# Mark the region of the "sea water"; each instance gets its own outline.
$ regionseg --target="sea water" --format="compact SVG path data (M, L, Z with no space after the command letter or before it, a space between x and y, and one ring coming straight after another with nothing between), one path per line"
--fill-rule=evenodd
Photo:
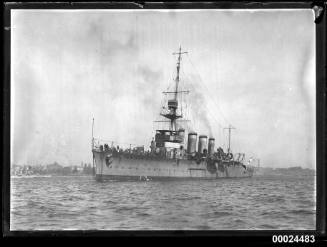
M288 177L284 176L261 176L249 178L209 180L153 181L135 181L125 182L112 180L98 183L92 176L55 176L53 177L27 177L11 178L11 195L10 226L11 230L234 230L273 229L292 230L296 229L307 230L315 229L316 205L316 195L315 176Z

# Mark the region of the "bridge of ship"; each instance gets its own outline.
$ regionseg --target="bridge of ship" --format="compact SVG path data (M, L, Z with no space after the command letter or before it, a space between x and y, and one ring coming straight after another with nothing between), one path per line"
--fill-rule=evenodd
M163 147L166 142L176 143L176 144L180 143L184 143L184 131L185 130L181 129L177 131L169 130L156 130L155 139L156 147Z

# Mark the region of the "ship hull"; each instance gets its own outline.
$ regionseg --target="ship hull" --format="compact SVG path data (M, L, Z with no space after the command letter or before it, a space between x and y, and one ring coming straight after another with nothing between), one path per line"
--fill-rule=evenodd
M206 160L199 161L183 159L156 159L149 157L138 158L121 156L119 157L112 157L108 161L107 153L93 150L93 154L95 166L95 176L98 181L109 179L110 180L164 180L187 179L209 179L232 178L241 178L252 177L253 173L252 167L247 167L243 165L224 164L214 167L209 167Z
M253 176L233 177L217 177L219 178L213 177L173 177L153 176L149 176L145 178L144 176L140 177L141 176L125 175L106 175L96 174L95 177L96 181L100 181L98 182L105 181L169 181L182 180L184 181L197 179L195 180L206 180L227 179L250 178Z

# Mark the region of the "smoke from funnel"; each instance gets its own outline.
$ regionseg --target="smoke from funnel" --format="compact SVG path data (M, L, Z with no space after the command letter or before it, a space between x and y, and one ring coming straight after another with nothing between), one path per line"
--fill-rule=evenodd
M196 119L196 121L201 123L201 124L205 129L206 133L207 131L209 135L211 138L213 135L212 127L208 117L207 107L205 98L202 92L201 92L193 85L194 81L199 81L197 80L193 80L189 83L192 87L190 98L190 107L191 113Z

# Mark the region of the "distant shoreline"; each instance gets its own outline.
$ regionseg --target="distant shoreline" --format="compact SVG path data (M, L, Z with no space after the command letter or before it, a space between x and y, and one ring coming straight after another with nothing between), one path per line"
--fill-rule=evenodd
M271 176L290 177L301 177L312 176L316 176L316 170L308 168L297 167L281 168L261 167L259 167L254 174L254 176Z
M63 174L50 174L38 175L32 174L34 175L21 175L23 176L12 175L9 177L14 178L34 178L41 177L39 178L46 177L93 177L93 175L87 174L65 174L67 175Z
M314 177L317 175L315 174L270 174L264 173L266 174L254 174L253 177Z

